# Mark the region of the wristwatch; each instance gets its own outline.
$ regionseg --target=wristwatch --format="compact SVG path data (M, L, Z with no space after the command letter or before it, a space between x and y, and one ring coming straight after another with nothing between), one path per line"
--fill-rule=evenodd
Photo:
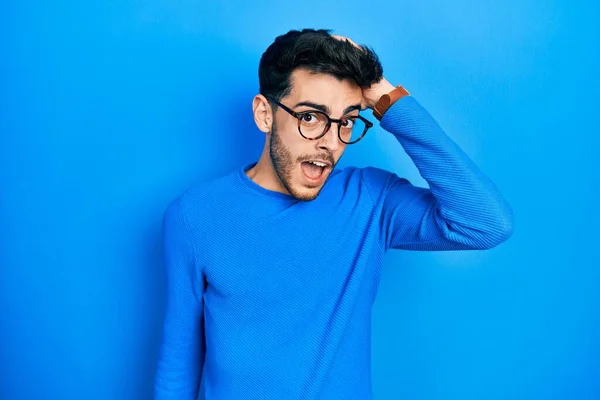
M396 88L387 94L383 95L377 102L373 108L373 113L375 117L379 120L383 117L384 113L398 100L404 96L411 95L402 85L398 85Z

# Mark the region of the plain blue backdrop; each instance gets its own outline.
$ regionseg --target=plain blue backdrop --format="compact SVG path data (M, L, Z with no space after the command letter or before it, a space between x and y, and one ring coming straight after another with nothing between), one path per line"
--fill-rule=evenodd
M383 63L386 78L394 84L403 84L498 186L515 211L515 233L509 241L487 252L388 252L373 317L372 375L375 400L500 399L588 400L600 398L600 341L599 172L598 164L600 108L600 5L591 1L389 1L385 2L281 1L223 2L150 0L138 1L7 1L0 6L0 399L150 399L164 307L164 275L161 258L160 225L166 204L192 184L221 175L258 158L264 138L252 121L251 101L258 89L257 69L260 56L277 35L302 27L327 28L375 49ZM395 139L377 127L360 144L347 150L341 165L376 166L389 169L419 185L427 185Z

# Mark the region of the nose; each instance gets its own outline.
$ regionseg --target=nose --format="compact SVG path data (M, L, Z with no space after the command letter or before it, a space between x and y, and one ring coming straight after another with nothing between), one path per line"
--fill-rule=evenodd
M323 149L333 153L338 150L340 145L340 141L338 135L338 122L332 122L324 136L318 140L318 145L319 149Z

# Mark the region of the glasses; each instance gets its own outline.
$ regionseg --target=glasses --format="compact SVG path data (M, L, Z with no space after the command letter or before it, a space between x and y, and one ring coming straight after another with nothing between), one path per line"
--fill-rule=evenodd
M329 130L333 122L338 123L338 136L341 142L348 144L354 144L361 140L369 129L374 124L361 116L349 116L338 119L330 118L325 112L314 110L297 112L287 107L271 97L266 97L271 101L293 116L298 119L298 130L302 137L308 140L317 140L324 136Z

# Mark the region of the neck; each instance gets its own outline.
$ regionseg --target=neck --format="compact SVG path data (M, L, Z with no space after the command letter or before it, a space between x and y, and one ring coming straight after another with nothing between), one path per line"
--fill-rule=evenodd
M287 190L281 183L277 174L276 173L268 154L263 151L263 153L255 166L246 171L246 175L254 182L265 189L286 194L290 194Z

